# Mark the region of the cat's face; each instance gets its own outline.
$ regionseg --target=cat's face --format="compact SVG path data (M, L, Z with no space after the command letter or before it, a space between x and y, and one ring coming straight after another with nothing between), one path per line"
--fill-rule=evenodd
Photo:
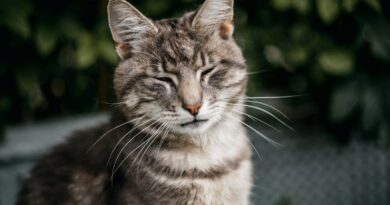
M111 0L108 8L110 20L110 27L116 44L117 54L123 59L116 70L114 82L116 91L124 112L129 118L143 117L138 123L146 127L163 130L168 128L175 132L191 135L197 135L205 132L210 128L226 118L228 113L232 114L242 112L235 105L241 102L246 89L247 76L245 62L240 50L232 38L233 26L232 27L233 5L232 1L208 0L197 12L189 13L178 19L171 19L154 22L149 21L139 11L123 0Z

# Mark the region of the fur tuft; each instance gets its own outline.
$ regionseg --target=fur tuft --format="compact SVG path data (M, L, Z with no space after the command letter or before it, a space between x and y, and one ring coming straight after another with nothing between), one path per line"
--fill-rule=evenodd
M130 49L136 50L140 50L140 45L145 41L148 36L158 33L158 30L153 23L140 12L125 0L110 0L108 6L108 10L109 24L113 38L116 44L116 49L118 54L122 59L125 58Z
M231 36L233 32L233 27L232 23L233 19L233 0L206 0L206 1L199 10L196 15L192 23L193 28L198 28L202 30L208 34L212 34L216 31L220 31L220 35L224 38Z

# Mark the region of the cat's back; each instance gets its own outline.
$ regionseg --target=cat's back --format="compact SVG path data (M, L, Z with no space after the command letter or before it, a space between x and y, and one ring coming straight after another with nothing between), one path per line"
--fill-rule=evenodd
M109 178L106 167L108 146L101 146L97 145L94 149L88 152L88 150L94 142L107 131L109 124L104 124L91 128L74 132L68 139L67 142L52 149L50 153L44 156L36 165L31 172L31 175L25 184L20 194L18 205L65 204L107 204L107 195L105 192L106 187L109 186L107 178ZM108 143L104 141L100 143Z

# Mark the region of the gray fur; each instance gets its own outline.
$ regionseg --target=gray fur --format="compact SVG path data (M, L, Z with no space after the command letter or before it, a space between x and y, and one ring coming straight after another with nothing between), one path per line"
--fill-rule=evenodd
M66 144L58 146L38 163L22 191L18 204L34 205L47 204L132 204L136 205L161 204L194 204L198 205L239 204L244 205L249 204L249 194L252 182L251 173L250 148L244 127L239 122L243 109L241 105L246 89L247 77L245 61L240 49L236 44L232 36L233 1L209 0L196 12L187 13L182 18L150 21L131 5L123 0L111 0L108 7L110 28L121 60L115 72L114 83L120 109L115 112L110 123L73 134ZM197 113L192 113L190 107L197 105Z

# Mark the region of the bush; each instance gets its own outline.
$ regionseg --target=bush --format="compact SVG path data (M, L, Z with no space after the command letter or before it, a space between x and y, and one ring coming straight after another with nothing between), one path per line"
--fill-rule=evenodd
M236 0L236 12L237 42L243 47L251 72L268 71L264 73L251 75L250 95L263 95L267 93L288 94L310 94L303 99L292 101L285 101L285 109L294 119L319 124L336 135L338 140L345 141L352 136L366 137L384 145L389 145L390 133L389 117L390 99L389 63L390 59L390 27L386 2L377 0L296 0L240 1ZM107 0L69 1L29 0L2 0L0 4L0 35L3 40L3 53L0 62L1 95L0 104L0 120L5 124L25 122L56 116L92 112L109 108L108 102L114 102L111 78L117 59L113 49L106 19L106 8ZM173 1L165 0L133 0L133 4L146 14L154 19L178 15L185 11L194 9L202 1L184 0Z

